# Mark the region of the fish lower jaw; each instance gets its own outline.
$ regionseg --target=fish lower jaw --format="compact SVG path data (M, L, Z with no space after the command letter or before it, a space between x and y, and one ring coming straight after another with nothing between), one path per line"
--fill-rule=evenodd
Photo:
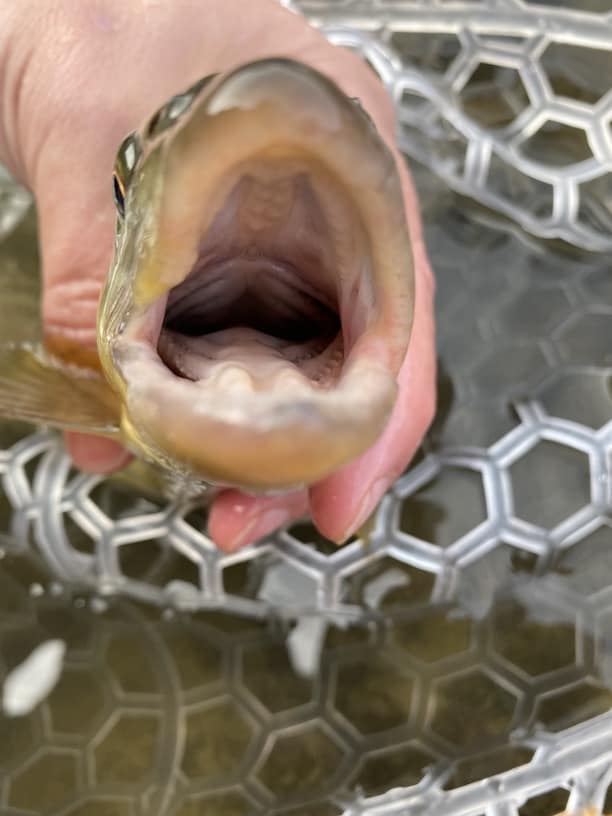
M209 390L213 389L229 398L242 397L261 392L263 375L257 376L247 367L237 362L220 362L212 367L209 375L196 381L197 385L202 389ZM298 398L306 396L311 388L310 383L299 371L279 361L277 366L268 368L265 374L266 386L269 391L283 390L287 396Z
M168 464L170 460L208 482L232 485L256 491L276 490L311 484L330 474L368 448L383 431L394 403L397 390L395 380L385 365L364 355L357 355L344 366L341 376L332 388L320 388L287 361L277 360L276 367L266 373L265 382L254 371L253 360L217 360L212 362L208 376L200 380L190 380L171 372L148 344L132 344L123 356L122 369L127 383L125 428L129 428L130 443L148 456Z
M317 338L305 343L297 343L269 335L247 327L236 327L198 337L189 337L163 329L158 344L158 353L169 369L179 376L197 383L203 388L234 394L244 394L267 391L283 391L295 397L303 396L313 389L332 388L340 376L344 362L343 341L339 334L330 340Z

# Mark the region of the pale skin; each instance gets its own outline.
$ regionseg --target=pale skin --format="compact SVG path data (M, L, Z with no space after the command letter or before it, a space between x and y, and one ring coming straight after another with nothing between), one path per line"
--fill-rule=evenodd
M395 154L402 181L415 264L416 289L415 320L409 348L399 376L399 396L391 418L379 441L357 460L307 490L276 497L254 497L235 490L222 490L212 503L208 532L219 547L230 552L248 544L307 512L324 535L342 542L366 521L389 486L410 461L433 417L435 401L435 351L433 313L433 279L425 249L417 200L408 171L395 146L395 119L392 103L372 72L357 56L333 46L301 18L281 8L275 0L41 0L11 0L0 8L0 159L35 195L39 212L43 283L42 312L46 335L52 347L94 351L97 301L111 260L115 213L109 186L116 150L121 139L170 96L203 76L264 56L281 55L304 61L330 76L350 96L359 98ZM105 473L121 467L130 456L120 445L105 439L69 433L65 442L76 464L84 470Z

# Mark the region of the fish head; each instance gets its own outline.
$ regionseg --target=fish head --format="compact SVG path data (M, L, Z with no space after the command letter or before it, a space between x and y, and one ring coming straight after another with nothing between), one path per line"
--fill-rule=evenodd
M98 325L99 354L106 377L121 400L121 428L128 444L147 458L214 483L264 491L290 489L319 481L365 451L382 434L397 396L397 375L406 353L414 309L412 258L399 177L393 156L362 107L316 70L289 59L266 59L206 79L170 100L139 132L129 135L118 152L114 181L118 212L114 258L100 305Z

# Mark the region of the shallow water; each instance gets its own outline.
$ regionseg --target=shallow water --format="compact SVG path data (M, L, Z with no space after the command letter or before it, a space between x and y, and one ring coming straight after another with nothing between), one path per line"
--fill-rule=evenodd
M361 796L377 796L398 785L450 790L527 763L549 736L612 708L612 534L603 505L592 509L591 522L564 532L564 525L591 502L591 463L585 450L549 438L524 447L503 471L512 492L512 518L499 521L499 501L486 482L486 450L520 424L512 404L530 397L554 417L574 420L587 433L612 419L609 383L612 341L609 259L532 243L475 215L466 203L418 170L430 251L438 282L437 314L441 364L439 416L410 476L397 489L392 535L404 545L402 561L387 554L344 577L345 604L369 610L361 622L324 628L322 651L312 676L299 675L287 644L292 624L276 619L259 621L217 612L181 613L118 597L104 600L56 581L32 546L9 529L10 504L3 496L2 511L7 536L0 566L0 676L8 676L41 643L58 638L66 647L57 685L30 713L18 717L0 716L0 811L9 814L81 814L91 816L289 813L299 816L333 816ZM123 574L159 585L171 579L194 580L185 561L159 543L121 548ZM234 597L257 598L263 580L255 561L225 568L224 586ZM134 498L107 484L93 495L99 507L116 516L130 511ZM550 814L564 809L568 793L557 790L531 799L521 809L522 816ZM90 552L91 539L76 520L68 528L75 551ZM292 533L327 554L333 550L304 523ZM4 425L1 444L6 448L25 431ZM470 536L480 544L461 549Z
M328 630L318 671L312 679L297 676L288 658L283 628L218 614L165 614L121 599L94 605L88 597L49 585L47 575L30 557L5 556L2 566L0 643L3 671L12 670L41 642L59 638L67 645L60 680L49 696L27 716L0 718L3 802L12 812L63 813L66 805L81 804L69 813L123 814L134 813L231 814L257 812L338 813L356 791L373 797L395 786L417 784L427 771L430 785L436 778L447 790L528 762L534 751L530 736L536 728L554 732L610 709L612 653L606 621L595 622L572 606L584 606L585 574L560 565L543 577L506 550L498 550L495 564L477 565L482 575L466 591L460 604L426 605L428 579L411 571L412 584L384 599L384 618L375 625ZM474 618L469 615L469 604L492 577L501 580L489 610ZM46 586L43 595L31 587Z

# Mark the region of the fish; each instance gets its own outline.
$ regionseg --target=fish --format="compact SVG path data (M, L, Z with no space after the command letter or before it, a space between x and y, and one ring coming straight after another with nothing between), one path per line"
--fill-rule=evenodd
M47 348L40 320L40 277L36 258L19 274L0 258L0 416L115 438L141 459L187 483L235 487L264 494L293 490L321 480L365 452L383 432L397 398L397 376L409 346L414 304L413 262L400 179L393 155L358 99L349 97L329 78L299 61L270 57L206 77L171 98L119 146L111 183L117 211L113 260L100 298L97 326L98 367L86 365L79 355Z

